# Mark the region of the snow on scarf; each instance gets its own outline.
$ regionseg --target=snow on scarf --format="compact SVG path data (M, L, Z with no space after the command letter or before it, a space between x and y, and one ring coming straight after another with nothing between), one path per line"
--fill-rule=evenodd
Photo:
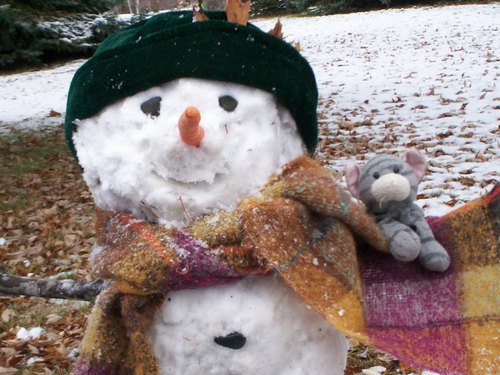
M499 272L498 256L499 210L499 187L485 198L471 203L444 217L429 220L437 237L452 256L452 267L444 273L432 273L413 263L399 263L387 254L387 242L373 220L334 182L330 173L309 158L302 157L286 165L282 174L272 180L262 192L262 197L243 200L237 210L202 218L183 231L156 226L126 215L100 214L97 225L103 250L94 257L94 272L114 282L101 294L89 320L76 373L81 374L158 373L157 363L146 333L153 322L155 311L169 291L222 284L246 276L274 272L327 321L350 337L386 351L411 364L448 374L495 374L499 372L498 320L499 316L498 288Z

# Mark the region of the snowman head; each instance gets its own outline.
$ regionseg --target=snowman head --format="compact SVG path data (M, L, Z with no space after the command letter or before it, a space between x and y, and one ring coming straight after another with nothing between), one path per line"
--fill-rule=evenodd
M162 222L182 224L186 216L194 217L205 213L233 208L239 199L255 194L280 166L304 152L314 152L317 139L316 109L317 90L313 73L309 65L294 48L281 40L254 27L238 25L225 21L225 13L209 13L209 21L192 23L192 12L173 12L156 16L116 34L104 42L94 56L76 72L69 92L66 122L67 143L84 169L84 177L99 207L106 209L128 212L149 219L148 212L154 211ZM179 125L190 122L199 127L196 141L189 141L179 130Z
M288 110L278 104L272 95L260 90L235 84L187 78L173 81L121 100L107 107L97 115L78 122L78 131L73 137L79 160L84 170L84 178L93 194L97 205L106 209L121 211L130 211L137 216L147 216L147 207L153 208L162 222L180 225L185 219L186 214L192 217L218 210L232 209L240 198L255 194L281 165L306 152L302 140L297 131L295 123ZM191 138L183 139L179 124L193 123L202 135L193 146L190 142ZM191 112L197 115L193 122L189 120Z

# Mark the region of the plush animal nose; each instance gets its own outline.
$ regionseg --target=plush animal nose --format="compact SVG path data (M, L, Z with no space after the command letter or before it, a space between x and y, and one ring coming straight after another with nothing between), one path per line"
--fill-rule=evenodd
M411 188L410 184L407 178L398 174L394 173L390 173L381 177L374 182L371 188L372 196L378 201L402 201L406 199L410 194Z
M195 107L190 106L186 108L182 115L180 117L178 123L178 127L181 139L185 143L190 146L199 147L204 137L204 129L200 126L201 116L199 110Z

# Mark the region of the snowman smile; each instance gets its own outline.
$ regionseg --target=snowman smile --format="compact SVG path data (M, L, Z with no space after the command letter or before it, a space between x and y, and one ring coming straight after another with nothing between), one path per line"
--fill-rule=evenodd
M213 184L216 178L228 174L231 169L231 158L235 151L231 146L221 147L219 145L221 141L218 139L221 135L215 136L209 129L202 145L198 147L189 146L178 140L171 141L165 152L160 155L156 158L152 157L151 165L152 167L152 172L167 182L175 182L188 184L193 183L200 183Z
M219 182L223 177L223 176L227 175L227 171L225 172L215 172L209 176L197 177L199 178L192 177L188 179L184 178L182 170L177 170L175 176L168 172L168 175L165 175L158 171L154 169L150 171L154 175L168 183L173 182L182 185L189 185L193 184L208 185Z

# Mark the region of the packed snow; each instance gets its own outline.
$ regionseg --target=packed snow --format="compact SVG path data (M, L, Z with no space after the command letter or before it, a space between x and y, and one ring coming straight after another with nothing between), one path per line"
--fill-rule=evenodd
M46 125L53 125L60 126L63 122L63 115L65 111L67 94L71 80L76 70L84 61L79 60L48 70L41 70L16 74L12 74L0 76L0 135L8 127L23 128L34 128ZM51 111L56 111L59 115L53 112L51 117Z
M26 340L24 341L31 340L35 340L39 339L44 332L44 329L40 327L34 327L30 329L29 330L21 326L16 334L16 338L20 340Z
M40 357L31 357L26 361L26 365L29 366L30 366L36 363L37 362L43 362L44 360L44 358Z
M343 335L331 327L315 312L307 307L293 292L274 277L245 278L239 282L217 287L182 291L171 293L157 316L157 321L151 333L155 349L163 373L183 374L187 375L210 374L313 375L341 375L345 366L349 344ZM240 348L232 348L216 343L214 338L224 338L232 334L240 337Z
M385 367L381 366L374 366L372 367L367 369L363 369L362 372L362 374L367 375L381 375L387 370Z
M499 180L500 91L497 79L500 73L499 2L486 5L470 5L432 8L394 9L372 12L309 18L282 18L286 41L300 43L302 52L312 65L317 78L320 94L319 116L322 129L320 157L329 158L331 168L341 174L345 165L355 159L367 159L375 154L400 152L407 148L416 147L425 155L429 163L428 171L420 187L419 203L428 214L440 215L490 190ZM77 61L53 69L10 75L0 76L0 133L10 126L31 128L47 124L60 125L63 117L49 117L51 110L64 114L66 96L72 76L83 61ZM266 30L272 27L276 20L256 20L256 24Z

